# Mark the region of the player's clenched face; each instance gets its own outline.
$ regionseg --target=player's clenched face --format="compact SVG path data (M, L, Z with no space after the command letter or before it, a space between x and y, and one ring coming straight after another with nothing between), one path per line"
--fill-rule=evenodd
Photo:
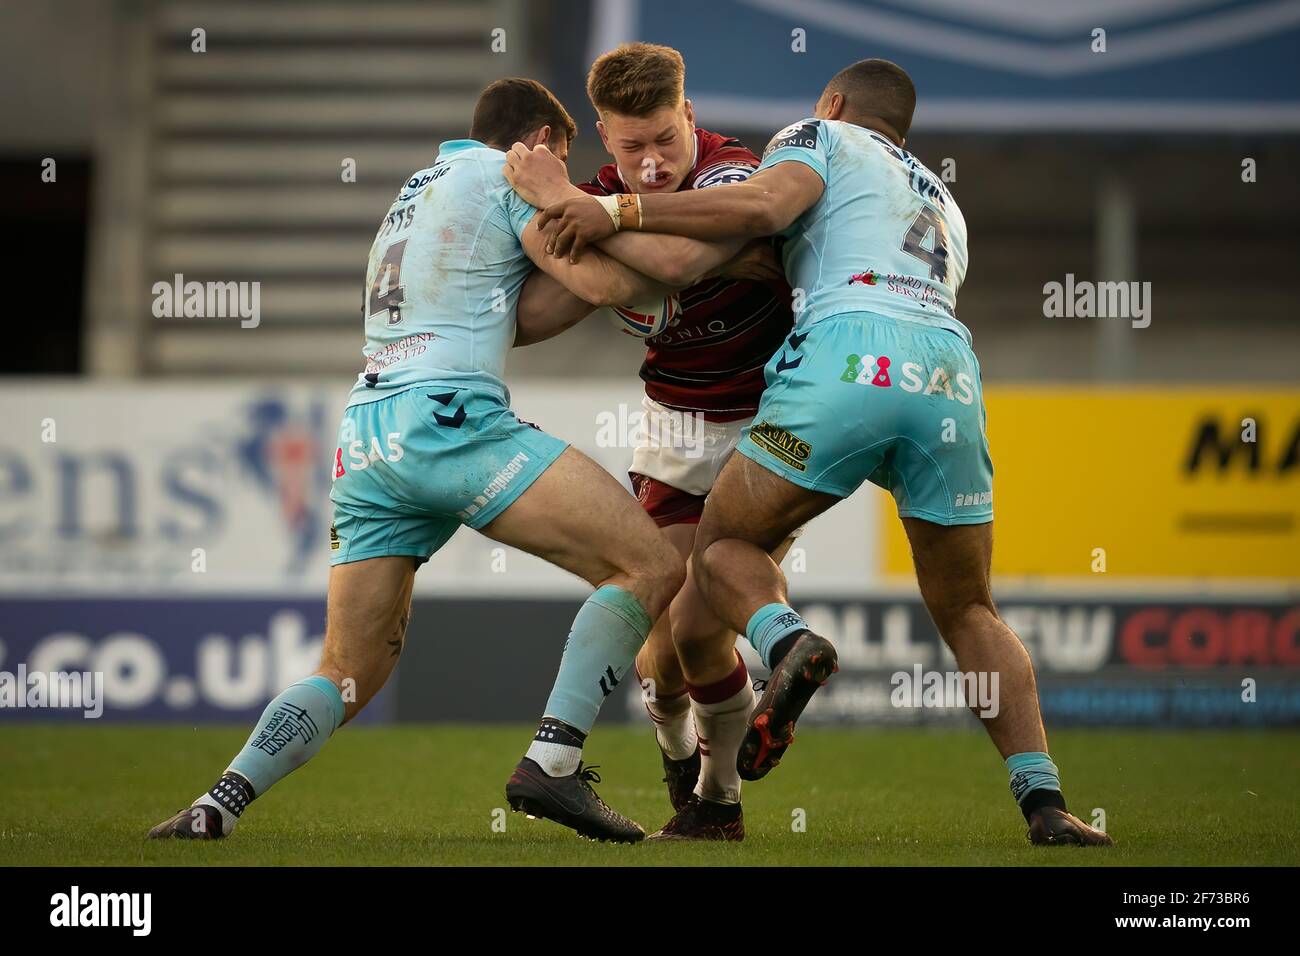
M694 159L694 115L690 100L683 100L679 106L661 108L646 116L641 117L605 112L597 126L603 142L616 163L623 179L633 191L641 193L676 191L690 172Z

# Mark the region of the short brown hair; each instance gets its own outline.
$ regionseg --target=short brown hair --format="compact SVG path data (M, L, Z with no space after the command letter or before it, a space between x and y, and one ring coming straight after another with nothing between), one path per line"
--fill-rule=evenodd
M552 126L552 135L563 128L570 143L578 131L574 121L554 94L539 82L528 78L512 77L495 81L484 90L477 102L469 135L473 139L491 146L507 150L514 144L544 125Z
M607 111L625 115L643 117L665 106L675 106L683 100L685 67L679 51L667 46L638 42L623 44L597 58L589 72L586 91L598 114Z
M904 139L909 132L916 103L916 92L913 82L904 69L892 62L881 59L865 59L846 67L834 76L826 88L827 92L839 92L844 96L848 110L855 116L873 116L887 121Z

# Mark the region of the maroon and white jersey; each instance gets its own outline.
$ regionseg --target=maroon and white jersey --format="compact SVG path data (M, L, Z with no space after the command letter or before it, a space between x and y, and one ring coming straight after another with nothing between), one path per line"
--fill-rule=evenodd
M640 370L647 396L672 409L703 413L708 421L724 421L753 416L765 385L763 368L792 327L791 290L784 282L775 286L747 280L716 278L703 281L679 293L682 313L665 331L647 340L647 356ZM744 180L759 167L759 158L737 140L697 128L695 132L695 163L679 189L705 188ZM579 187L594 196L631 192L613 163L603 166L593 180Z

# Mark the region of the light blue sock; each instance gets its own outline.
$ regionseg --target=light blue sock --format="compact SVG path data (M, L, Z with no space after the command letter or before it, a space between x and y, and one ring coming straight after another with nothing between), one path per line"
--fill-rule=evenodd
M244 747L228 767L247 779L252 785L256 796L260 796L281 779L313 757L342 722L345 712L344 703L338 688L327 678L315 674L288 687L268 704Z
M631 667L652 626L652 620L635 595L615 585L604 585L596 590L582 606L575 618L565 646L558 674L545 711L547 716L556 718L585 734L594 725L600 706Z
M800 616L786 604L773 603L764 606L754 613L746 627L746 637L768 667L772 668L771 651L783 638L796 631L806 629L806 625Z
M1028 793L1038 789L1061 791L1059 770L1046 752L1022 752L1008 757L1005 762L1010 774L1010 787L1014 797L1019 804Z

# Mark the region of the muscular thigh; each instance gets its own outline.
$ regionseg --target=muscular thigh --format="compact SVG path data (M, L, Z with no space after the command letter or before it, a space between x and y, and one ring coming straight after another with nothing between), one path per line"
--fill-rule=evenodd
M740 539L757 545L770 553L775 552L795 530L840 500L837 496L803 488L790 482L744 455L733 454L723 468L705 504L696 537L697 551L722 538Z
M569 448L498 517L480 530L487 536L540 557L595 584L620 571L650 567L671 553L671 547L634 498L604 469L574 448Z

